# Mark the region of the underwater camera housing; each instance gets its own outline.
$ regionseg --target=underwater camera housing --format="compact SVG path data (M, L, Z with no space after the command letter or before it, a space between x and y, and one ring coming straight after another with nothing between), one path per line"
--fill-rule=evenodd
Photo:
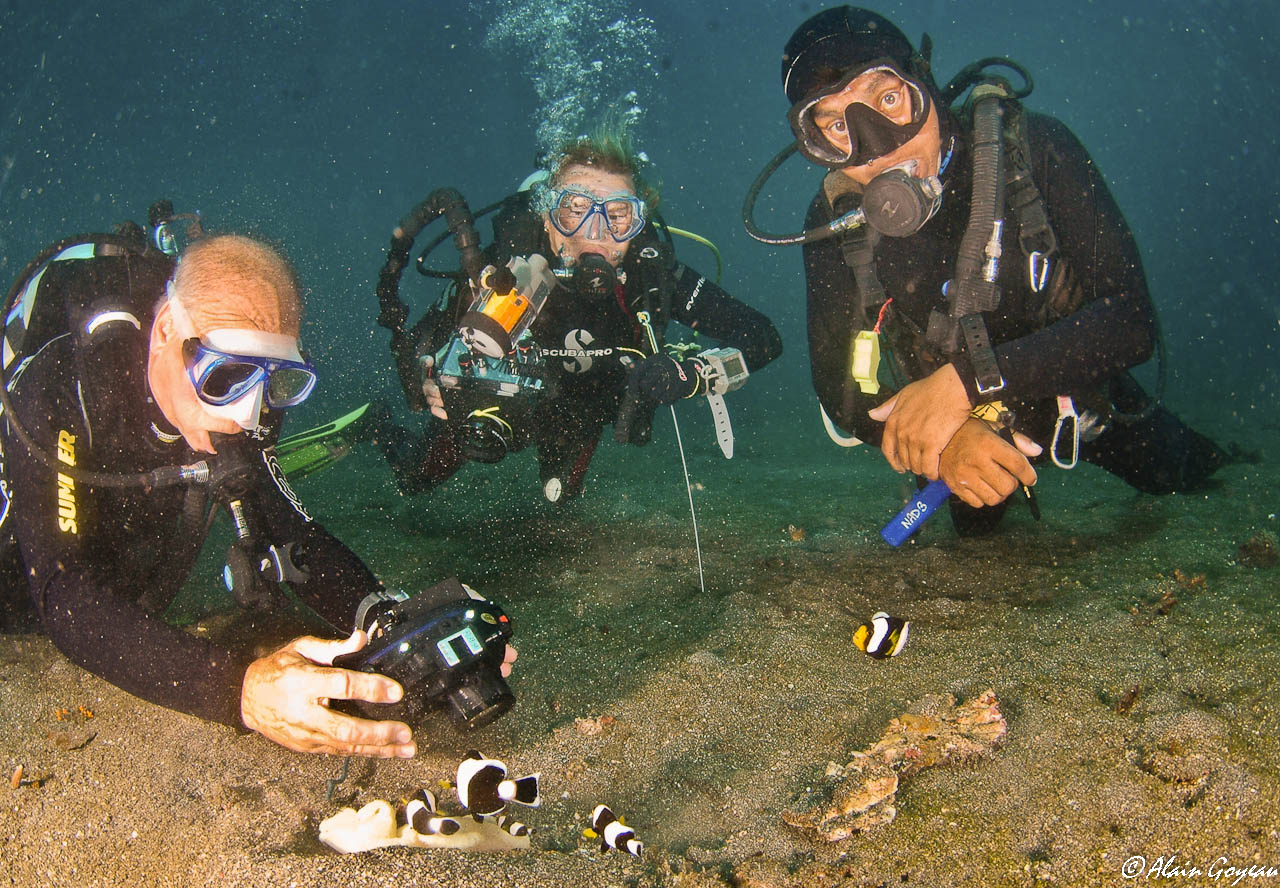
M462 317L458 330L436 357L436 374L450 418L465 418L466 426L460 442L467 458L491 464L529 444L532 437L532 410L544 386L544 358L527 330L557 282L544 257L534 254L527 257L513 257L502 270L489 266L481 275L482 287L471 307Z
M358 712L375 719L397 718L416 723L431 709L443 706L458 730L472 730L490 723L510 709L516 699L500 671L512 632L512 623L500 606L486 599L454 577L412 597L383 592L366 597L356 614L356 626L369 633L369 642L363 650L335 658L333 666L383 675L397 680L404 689L403 701L397 704L374 704L354 701Z
M473 352L457 334L446 346L437 359L437 376L449 418L465 418L465 429L459 441L467 458L486 463L496 463L509 452L519 451L532 440L532 413L538 396L544 387L543 374L544 362L540 350L527 336L518 343L512 353L497 359Z

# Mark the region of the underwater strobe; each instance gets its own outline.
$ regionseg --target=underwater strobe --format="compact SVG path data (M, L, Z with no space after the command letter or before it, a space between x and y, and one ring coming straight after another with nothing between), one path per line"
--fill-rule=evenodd
M500 672L512 631L512 623L501 607L483 597L454 577L412 597L383 592L365 598L356 615L356 626L370 634L366 648L334 659L334 666L388 676L401 684L405 693L401 704L354 703L359 712L373 719L400 718L415 723L431 708L443 706L457 729L471 730L491 723L514 705L515 697Z
M460 320L459 330L465 344L473 351L491 358L502 358L510 352L540 311L556 281L545 258L533 253L527 258L515 257L503 268L488 267L481 274L482 290L476 301Z
M435 370L449 417L465 418L465 428L459 440L464 454L470 459L492 464L527 445L532 438L531 412L543 387L544 364L541 353L528 331L557 282L544 257L534 253L527 257L514 256L504 268L487 267L479 276L483 284L470 309L460 319L456 333L436 357Z

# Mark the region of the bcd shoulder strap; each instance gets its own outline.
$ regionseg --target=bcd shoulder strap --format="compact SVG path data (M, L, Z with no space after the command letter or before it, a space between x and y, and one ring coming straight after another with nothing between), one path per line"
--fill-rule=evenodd
M1043 197L1032 176L1031 154L1024 111L1017 99L1006 99L1002 137L1006 154L1006 205L1017 221L1019 243L1026 265L1029 284L1033 292L1045 294L1037 314L1043 323L1070 313L1083 303L1083 292L1075 275L1059 254L1057 239L1050 222ZM872 329L872 316L887 299L887 295L875 272L875 248L880 237L865 227L842 236L841 247L844 260L853 274L857 291L857 309L861 329ZM834 214L836 201L848 201L847 190L839 187L840 181L829 175L824 181L824 189ZM917 351L928 354L934 351L928 344L926 333L911 325ZM895 316L895 324L908 321L900 314ZM948 356L937 355L944 363ZM925 365L938 362L925 360Z
M1029 285L1034 292L1043 292L1048 282L1051 265L1058 252L1058 242L1048 218L1043 197L1032 176L1030 145L1023 108L1018 101L1008 100L1005 106L1005 124L1003 134L1006 156L1007 177L1006 181L1007 205L1012 209L1017 220L1020 247L1027 264Z
M626 289L628 296L628 306L632 312L647 311L654 322L655 335L662 341L662 333L670 320L676 285L676 275L679 267L669 232L664 240L658 233L659 226L651 222L634 238L622 263L622 270L627 274ZM662 232L666 232L665 224L660 221Z
M875 250L881 235L869 226L863 225L838 236L844 262L854 276L857 318L862 330L871 330L874 325L872 318L887 300L887 295L875 271ZM834 170L823 179L823 192L834 219L855 210L861 198L849 178Z

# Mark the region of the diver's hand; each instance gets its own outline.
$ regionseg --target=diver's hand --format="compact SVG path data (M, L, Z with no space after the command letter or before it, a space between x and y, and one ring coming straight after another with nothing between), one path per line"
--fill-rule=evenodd
M422 389L431 414L442 420L447 420L448 416L445 408L441 390L432 373L434 366L434 357L429 356L424 359L425 374Z
M1038 478L1026 457L1040 454L1042 447L1019 433L1014 434L1015 447L1006 442L985 422L970 417L961 427L943 450L940 461L940 476L950 489L968 505L976 507L997 505L1022 485L1033 486Z
M411 758L417 753L409 725L394 721L373 721L344 715L328 708L329 699L348 699L379 703L395 703L404 696L399 683L385 676L331 667L333 658L365 647L367 635L358 629L348 640L330 641L308 636L297 638L273 653L255 661L247 668L242 687L241 706L242 721L248 728L289 749L300 752Z
M503 663L500 666L500 673L504 678L512 675L513 665L516 660L518 655L516 649L507 644L505 651Z
M634 365L628 374L628 393L658 404L668 404L695 395L702 381L697 361L691 360L679 361L665 354L648 357Z
M897 472L912 472L936 481L939 477L939 461L944 448L969 417L972 408L966 391L954 366L947 364L924 379L911 383L887 401L868 412L871 419L886 422L881 444L882 454Z

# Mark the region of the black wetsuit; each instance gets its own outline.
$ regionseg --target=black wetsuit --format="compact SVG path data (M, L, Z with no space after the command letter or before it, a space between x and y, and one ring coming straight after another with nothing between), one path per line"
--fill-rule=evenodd
M535 407L533 424L542 480L561 478L565 497L578 494L604 426L615 421L627 384L627 363L653 354L648 339L635 314L647 309L658 326L673 320L726 346L739 348L750 371L757 371L781 354L781 340L772 323L761 312L737 300L706 277L671 258L668 248L659 242L651 224L632 241L621 267L628 279L607 297L586 297L562 283L553 290L529 331L546 357L547 388ZM458 417L451 416L448 424L430 423L425 450L406 447L403 438L384 447L402 489L415 492L447 479L465 463ZM496 244L489 252L489 261L502 265L512 256L537 252L556 262L539 217L526 209L523 194L512 199L515 211L495 221ZM647 419L639 424L631 439L635 444L647 441Z
M253 652L223 648L166 623L159 615L186 579L204 541L207 487L181 485L152 489L87 486L37 460L3 422L4 475L11 503L2 531L14 534L43 629L72 662L145 700L213 721L240 726L240 687ZM89 338L68 334L52 337L10 380L10 398L27 431L58 459L89 471L130 473L218 458L192 451L150 398L146 378L151 313L136 311L137 326L125 319L103 324ZM237 452L245 461L244 502L257 525L255 545L288 545L307 569L309 577L290 586L300 599L336 627L351 627L359 600L379 586L377 580L351 551L309 518L289 487L267 444L277 436L279 415L267 419L265 441L237 435L223 453ZM42 289L57 277L87 272L90 262L58 262L49 267ZM162 289L134 303L151 306ZM115 256L92 263L132 262Z
M1026 113L1031 171L1060 248L1052 263L1066 264L1045 293L1035 294L1018 238L1018 223L1012 212L1006 210L999 275L1000 306L983 314L1005 384L997 396L1014 413L1017 427L1048 449L1057 413L1055 395L1071 395L1079 411L1093 410L1105 425L1101 435L1081 442L1080 458L1106 468L1143 492L1164 493L1196 486L1223 462L1223 452L1158 405L1145 418L1126 421L1117 411L1136 415L1149 405L1149 398L1125 371L1149 359L1155 340L1154 317L1136 241L1091 158L1068 128L1050 117ZM874 270L890 302L882 328L893 359L911 380L919 379L951 359L975 404L987 399L978 396L974 370L965 355L931 356L923 337L932 309L947 310L942 287L954 274L959 246L970 216L971 160L967 136L952 117L955 151L942 176L945 190L940 210L917 234L903 238L881 237L874 243ZM807 244L804 251L808 296L808 333L813 384L824 409L837 425L878 446L883 427L866 413L893 393L863 394L850 373L851 342L858 330L874 326L880 306L871 305L867 319L860 316L854 274L843 257L840 237ZM819 226L836 217L824 192L820 192L811 206L805 227Z

